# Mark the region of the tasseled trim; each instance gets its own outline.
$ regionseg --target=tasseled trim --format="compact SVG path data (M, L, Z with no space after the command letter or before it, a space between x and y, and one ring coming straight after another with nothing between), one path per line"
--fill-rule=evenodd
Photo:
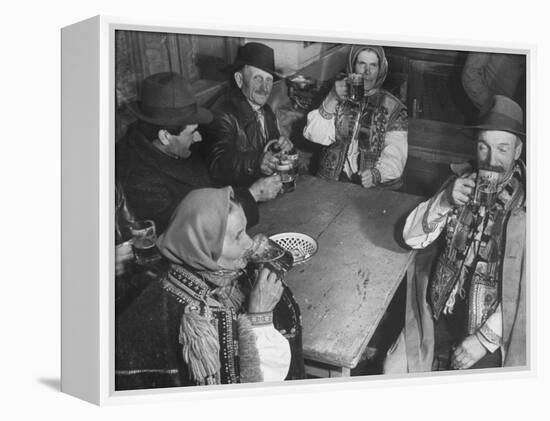
M207 318L195 312L183 314L180 325L179 341L182 346L183 361L187 364L191 378L200 384L213 384L217 383L217 376L220 370L220 365L219 354L220 348L217 329L210 322Z
M256 343L256 336L253 330L250 322L245 314L241 314L238 318L239 349L240 365L240 377L241 383L254 382L263 382L263 374L260 367L260 358Z
M458 294L459 288L459 283L457 282L453 288L451 292L443 310L443 314L449 315L453 313L453 311L456 301L456 295Z
M455 284L446 302L445 306L443 310L443 314L449 315L453 313L457 298L457 294L462 300L466 297L466 292L464 287L466 280L467 275L465 266L463 266L460 272L458 279Z

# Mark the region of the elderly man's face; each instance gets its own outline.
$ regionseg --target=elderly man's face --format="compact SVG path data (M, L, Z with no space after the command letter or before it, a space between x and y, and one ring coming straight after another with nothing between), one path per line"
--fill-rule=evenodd
M273 77L268 73L260 69L253 66L246 65L241 71L235 73L235 78L237 85L241 90L244 95L251 103L261 107L266 103L271 93L273 85Z
M522 149L522 143L515 134L503 131L489 130L478 133L477 148L477 157L478 165L488 164L492 166L502 167L504 171L500 178L505 178L513 169L515 164L515 160L519 159Z
M218 264L224 268L233 270L245 268L247 262L247 255L253 244L252 240L246 232L246 225L247 219L241 206L231 201L231 207L227 222L226 231L221 255Z
M360 73L364 75L364 87L366 91L370 90L374 87L380 71L380 67L378 57L373 51L366 50L359 53L356 60L355 65L355 72Z

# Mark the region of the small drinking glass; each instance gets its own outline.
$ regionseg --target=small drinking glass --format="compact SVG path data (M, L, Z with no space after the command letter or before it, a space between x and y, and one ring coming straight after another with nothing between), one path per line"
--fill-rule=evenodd
M130 229L132 237L133 248L137 263L141 265L148 265L158 261L161 257L156 247L156 241L157 239L154 221L150 220L137 220L132 225Z

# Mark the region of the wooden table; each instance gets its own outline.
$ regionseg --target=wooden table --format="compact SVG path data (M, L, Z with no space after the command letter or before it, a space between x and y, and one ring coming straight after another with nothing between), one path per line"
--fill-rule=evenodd
M306 359L334 367L327 375L334 376L346 376L360 361L373 334L413 258L413 252L403 244L401 234L405 218L423 199L417 196L382 190L367 190L355 184L329 181L309 176L300 176L295 191L281 196L274 200L260 205L260 223L251 230L252 234L262 232L268 235L284 232L298 232L310 235L317 240L320 249L309 261L294 268L287 274L286 281L292 290L302 311L304 355Z

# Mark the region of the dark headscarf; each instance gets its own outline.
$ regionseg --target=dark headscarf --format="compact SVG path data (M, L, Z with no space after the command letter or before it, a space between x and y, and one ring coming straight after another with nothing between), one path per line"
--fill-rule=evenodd
M348 73L355 73L355 63L359 54L363 51L370 51L374 52L377 56L379 61L379 73L373 89L377 89L381 87L387 75L388 71L388 63L386 58L385 53L383 48L379 46L374 46L354 45L350 50L348 57L347 69Z
M186 264L197 270L216 271L222 269L217 262L221 255L233 191L231 186L219 189L209 188L194 190L185 197L174 212L167 228L157 241L157 246L161 254L173 263L180 264Z

